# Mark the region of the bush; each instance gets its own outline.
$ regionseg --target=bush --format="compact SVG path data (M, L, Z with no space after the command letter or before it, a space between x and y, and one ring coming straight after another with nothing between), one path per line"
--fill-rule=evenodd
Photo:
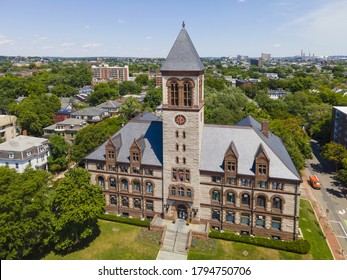
M259 246L291 252L302 254L307 254L311 248L310 243L306 240L302 239L291 241L284 241L272 239L256 236L257 237L245 236L241 236L236 234L232 232L225 232L221 233L215 230L210 230L209 237L217 239L223 239L223 240L239 242Z
M107 214L108 215L104 214L98 216L99 219L111 221L123 223L137 226L144 227L149 227L150 223L150 221L148 220L141 220L132 218L128 218L120 216L118 216Z

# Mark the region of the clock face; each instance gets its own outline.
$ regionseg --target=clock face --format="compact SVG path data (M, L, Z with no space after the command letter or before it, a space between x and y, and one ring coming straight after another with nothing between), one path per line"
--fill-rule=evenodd
M177 115L175 118L175 120L176 124L181 125L185 124L186 122L186 117L182 115Z

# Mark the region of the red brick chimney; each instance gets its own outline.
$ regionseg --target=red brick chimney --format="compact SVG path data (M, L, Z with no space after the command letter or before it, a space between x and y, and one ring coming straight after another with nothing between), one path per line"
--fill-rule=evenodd
M263 134L267 137L269 137L269 132L270 134L269 127L269 122L268 120L264 120L263 119L262 124L261 130Z

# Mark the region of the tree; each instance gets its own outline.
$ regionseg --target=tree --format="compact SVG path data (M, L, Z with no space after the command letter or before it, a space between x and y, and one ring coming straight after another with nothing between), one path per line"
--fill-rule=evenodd
M51 218L48 198L50 193L48 186L50 181L50 176L46 171L40 170L26 169L21 175L14 170L4 167L0 167L0 259L16 259L29 258L31 254L41 249L48 244L52 233L51 222Z
M148 75L144 74L140 74L142 75L138 75L135 79L136 84L142 87L145 86L149 85L148 84Z
M91 106L95 106L107 101L111 99L115 99L119 97L118 90L118 85L117 87L113 85L112 87L107 83L101 83L96 86L94 90L88 97L86 101Z
M119 114L121 114L126 121L131 119L132 118L137 114L135 113L141 112L142 108L142 106L138 99L134 97L129 97L123 102L119 110Z
M150 108L153 110L154 110L161 104L162 100L162 91L160 88L157 88L153 89L149 89L144 99L145 106Z
M133 82L129 81L123 81L119 86L119 92L120 96L122 96L130 94L139 94L141 91L141 86L138 85Z
M343 159L347 157L347 150L343 145L335 143L336 142L331 142L326 144L322 147L321 155L326 159L334 162L335 162L336 172L338 172L338 168L339 164L341 164Z
M225 82L221 79L213 77L210 77L205 80L205 86L206 86L216 89L218 91L220 91L224 89L225 87Z
M68 144L65 142L64 137L56 134L53 134L49 139L51 150L51 154L48 158L48 166L50 171L58 171L65 170L68 166L67 152L68 150Z
M71 159L77 162L81 162L85 156L86 156L104 142L112 135L116 132L121 128L121 121L117 118L108 118L96 124L92 124L87 126L79 131L76 135L74 143L71 150Z
M90 183L90 175L88 171L82 168L76 168L67 172L64 178L56 183L52 201L53 225L54 231L53 242L56 250L61 251L73 250L82 243L87 242L98 231L97 219L98 215L103 213L105 205L105 199L101 189L97 186Z
M75 88L68 85L62 84L60 85L55 86L51 89L51 93L56 95L59 97L71 97L78 94L78 90Z

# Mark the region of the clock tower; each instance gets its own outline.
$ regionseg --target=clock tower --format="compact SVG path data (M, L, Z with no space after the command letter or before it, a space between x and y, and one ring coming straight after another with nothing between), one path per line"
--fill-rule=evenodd
M163 192L164 216L168 218L178 218L196 222L200 220L199 210L200 206L200 159L204 118L204 72L205 68L187 32L183 23L182 28L161 69L163 84L163 173Z

